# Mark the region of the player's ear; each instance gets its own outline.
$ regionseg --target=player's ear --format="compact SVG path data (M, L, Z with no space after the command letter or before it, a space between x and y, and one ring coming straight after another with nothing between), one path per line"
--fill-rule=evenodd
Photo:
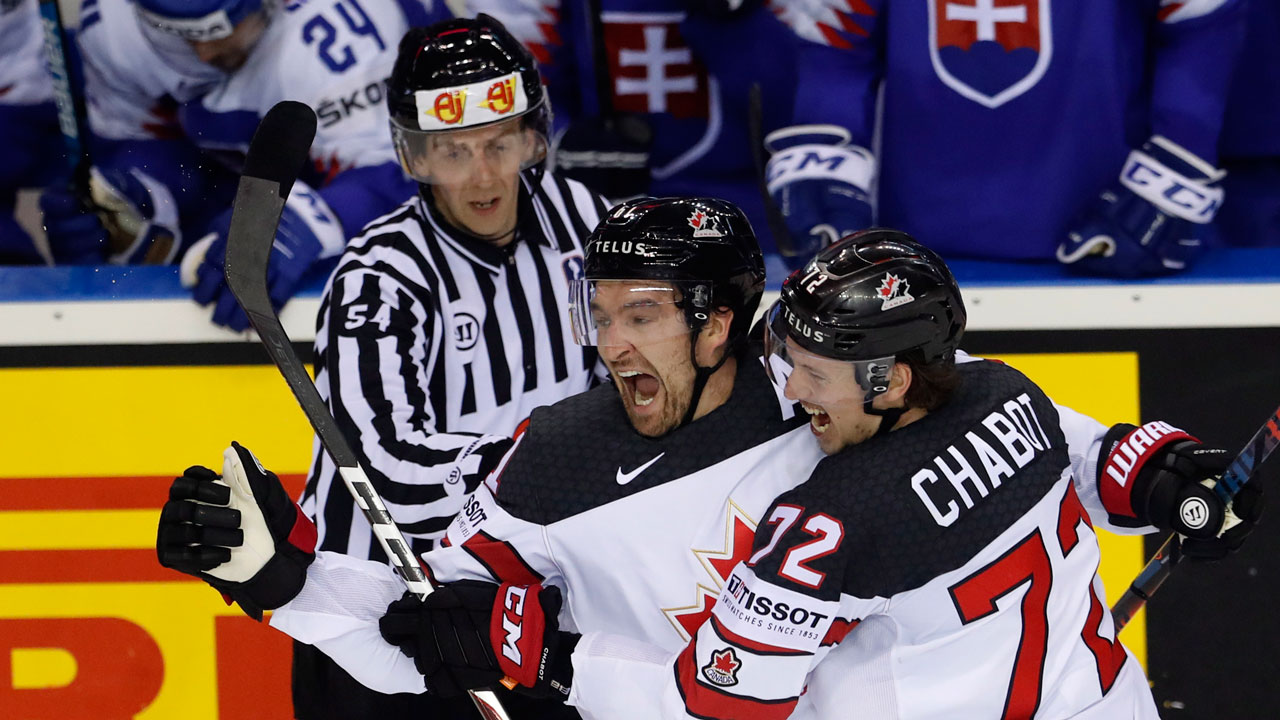
M716 309L710 313L699 334L700 341L698 350L699 364L705 366L713 365L728 348L728 342L734 313L730 308L722 307Z
M888 390L882 395L884 407L893 407L901 405L904 398L913 381L914 375L911 367L908 363L899 361L894 363L890 376Z

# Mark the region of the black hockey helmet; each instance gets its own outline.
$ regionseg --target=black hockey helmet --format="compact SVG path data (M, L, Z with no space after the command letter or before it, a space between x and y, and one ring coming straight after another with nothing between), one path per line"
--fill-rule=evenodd
M429 171L425 172L415 161L424 158L427 135L473 129L520 117L523 127L534 131L537 142L520 169L545 161L550 120L550 110L535 58L498 20L482 12L474 18L459 18L409 30L400 42L398 55L386 87L393 136L400 159L410 175L421 182L432 183Z
M916 350L925 364L952 361L965 327L966 313L957 283L942 258L905 233L889 229L872 229L853 234L827 247L783 283L780 298L768 313L770 366L774 355L784 356L787 338L803 351L826 358L851 362L868 402L887 388L888 374L896 358Z
M708 380L730 357L738 355L746 345L746 335L762 296L765 279L763 257L749 221L740 209L726 201L708 198L641 198L617 205L590 235L585 246L584 278L573 285L570 306L575 338L580 344L599 345L602 327L610 327L609 342L639 344L686 334L690 337L689 356L696 375L682 425L691 421ZM728 306L733 312L726 351L713 366L700 366L697 358L698 336L714 309ZM675 305L683 314L661 311L663 305Z
M616 205L589 236L585 248L584 284L578 297L589 303L592 283L603 280L656 280L668 282L680 288L682 306L690 328L696 332L706 322L709 311L720 306L732 309L731 342L743 340L758 307L766 279L763 258L756 236L745 214L731 202L710 198L642 198ZM589 334L590 317L587 306L580 306L574 321L581 318L586 324L574 328Z

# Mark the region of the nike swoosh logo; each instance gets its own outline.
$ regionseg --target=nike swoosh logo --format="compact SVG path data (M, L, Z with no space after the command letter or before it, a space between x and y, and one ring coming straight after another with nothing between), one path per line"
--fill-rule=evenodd
M665 455L665 451L647 462L630 472L624 473L620 465L617 471L616 480L619 485L625 485L629 483Z

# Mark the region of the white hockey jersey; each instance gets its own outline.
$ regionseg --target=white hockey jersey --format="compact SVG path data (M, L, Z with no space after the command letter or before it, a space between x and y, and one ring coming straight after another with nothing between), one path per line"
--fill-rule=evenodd
M1106 427L1055 404L1020 373L997 362L965 362L961 387L945 406L914 423L825 459L806 483L779 496L765 516L750 559L737 566L722 589L710 619L686 648L657 662L658 653L633 646L628 659L620 641L586 636L578 647L599 654L603 643L613 643L611 677L628 679L606 688L609 678L590 669L575 675L571 700L586 716L601 718L871 718L996 720L1006 718L1158 718L1140 666L1117 640L1097 570L1100 557L1094 526L1134 533L1110 525L1096 493L1096 462Z
M45 62L42 27L36 0L0 0L0 58L5 59L0 65L0 103L14 105L46 102L53 100L53 88Z
M228 76L193 59L183 63L181 46L165 52L163 34L143 30L129 0L85 0L80 41L86 67L86 91L94 133L111 140L150 139L175 130L171 106L166 107L165 97L178 102L181 131L205 150L242 155L260 118L279 100L298 100L315 109L319 122L310 156L325 173L395 161L385 103L385 82L393 66L399 41L409 27L399 4L388 0L319 0L285 3L274 15L243 66Z
M607 633L634 638L671 654L684 647L707 617L732 568L746 556L762 514L774 497L803 481L821 457L807 427L789 402L780 399L756 358L740 365L734 391L725 406L662 438L641 437L629 425L615 389L606 385L533 412L527 429L490 482L469 498L447 533L451 545L422 555L434 581L474 579L555 584L567 598L559 616L562 628L583 633ZM376 624L388 604L402 595L403 587L387 566L321 551L308 571L308 583L295 599L274 613L272 625L304 642L317 645L363 683L380 692L423 692L423 681L410 660L381 638ZM585 676L594 660L581 643L573 663ZM615 660L603 655L605 674Z

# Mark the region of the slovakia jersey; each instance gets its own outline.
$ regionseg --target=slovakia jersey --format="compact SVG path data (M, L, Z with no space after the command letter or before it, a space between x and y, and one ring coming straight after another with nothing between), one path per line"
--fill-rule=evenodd
M693 11L686 0L467 0L468 11L493 14L533 52L547 81L560 130L570 122L612 111L643 116L653 129L650 195L659 196L709 195L731 201L743 209L768 252L770 243L748 135L748 98L751 85L760 84L763 93L763 132L788 124L795 81L794 42L785 26L763 7L723 21ZM607 96L602 97L592 23L598 19L604 46L600 53L608 68Z
M834 123L850 128L855 143L875 150L880 162L877 224L905 230L945 256L1002 259L1050 259L1077 215L1117 180L1129 151L1159 133L1213 164L1233 65L1243 30L1242 0L773 0L775 10L808 42L802 51L796 105L797 123ZM883 104L877 139L876 97L883 80Z
M144 139L161 135L173 119L164 115L164 96L179 101L181 130L204 150L235 158L244 153L260 118L281 100L303 101L317 112L318 126L311 153L318 169L334 173L352 167L394 162L383 85L393 66L399 41L409 27L398 4L387 0L308 0L287 3L275 14L243 66L230 76L208 67L176 68L152 48L140 27L132 5L126 0L87 0L82 43L97 76L89 82L95 132L111 139Z
M1106 427L1053 403L1023 375L999 362L967 361L960 364L961 386L943 407L894 432L865 441L824 459L807 482L779 496L765 515L752 554L725 582L710 620L668 666L662 684L622 693L590 714L613 718L869 718L997 720L1004 718L1158 718L1141 666L1117 640L1097 570L1100 557L1094 526L1108 520L1096 493L1096 462Z
M780 399L756 356L740 365L733 393L724 406L661 438L646 438L633 431L614 387L602 386L533 412L527 428L492 479L468 499L446 535L450 545L421 556L434 581L473 579L558 585L565 593L560 619L562 629L650 643L667 652L678 652L706 621L734 566L746 556L771 499L806 479L821 454L791 402ZM303 642L319 646L361 682L380 692L423 692L423 681L410 660L380 638L377 622L389 603L403 595L403 587L386 565L320 551L301 594L274 613L271 624ZM610 674L617 661L606 652L595 657L580 644L572 657L577 674L611 677L601 692L627 683Z
M46 67L42 28L36 0L0 0L0 57L5 59L0 65L0 104L7 105L35 104L52 101L53 97L52 83Z

